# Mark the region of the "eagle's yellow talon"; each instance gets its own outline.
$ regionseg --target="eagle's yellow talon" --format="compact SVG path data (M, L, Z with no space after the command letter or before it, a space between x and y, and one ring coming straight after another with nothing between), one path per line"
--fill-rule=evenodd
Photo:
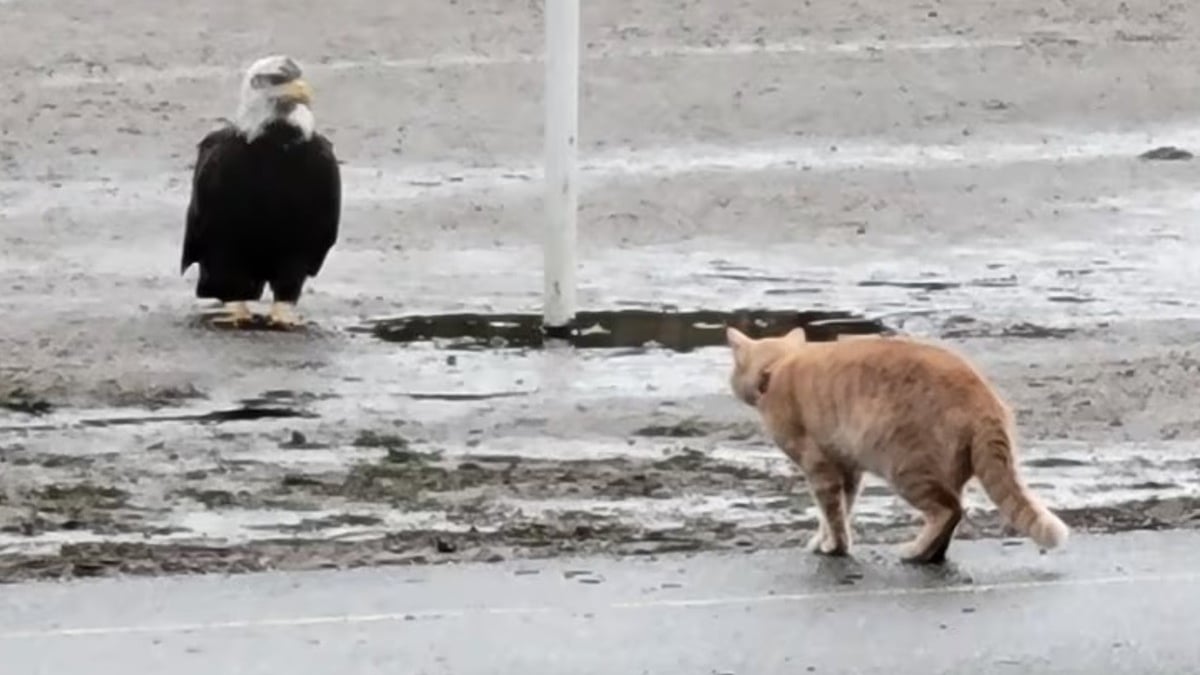
M237 327L253 323L254 317L245 302L231 302L224 305L227 314L213 318L213 323Z
M294 312L292 303L276 302L272 304L269 315L269 319L272 325L283 328L296 328L300 323L299 319Z

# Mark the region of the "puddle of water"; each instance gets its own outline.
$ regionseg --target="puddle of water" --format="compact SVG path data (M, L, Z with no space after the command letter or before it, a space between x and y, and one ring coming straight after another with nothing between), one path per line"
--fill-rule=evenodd
M803 327L809 341L829 341L845 334L880 334L890 332L882 323L842 311L821 311L743 310L725 311L703 310L681 312L629 309L625 310L579 312L570 333L562 339L576 348L597 349L660 347L685 353L696 348L725 345L725 326L738 326L754 337L783 334L796 327ZM539 314L492 314L459 313L380 319L372 322L366 329L379 339L391 342L446 341L445 347L464 349L477 348L541 348L548 343Z

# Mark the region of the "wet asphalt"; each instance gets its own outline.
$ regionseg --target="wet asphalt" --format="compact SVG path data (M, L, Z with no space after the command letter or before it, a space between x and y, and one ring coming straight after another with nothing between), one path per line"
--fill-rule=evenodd
M82 673L100 675L170 671L182 675L219 672L234 675L404 672L413 674L634 673L676 674L869 673L912 675L935 673L1191 673L1200 655L1195 633L1200 581L1196 566L1200 535L1188 531L1075 538L1068 549L1043 555L1025 544L1010 546L998 541L956 543L947 567L921 570L896 564L892 548L862 548L854 560L826 560L797 550L616 560L608 558L242 576L87 582L7 588L0 612L0 663L28 675Z

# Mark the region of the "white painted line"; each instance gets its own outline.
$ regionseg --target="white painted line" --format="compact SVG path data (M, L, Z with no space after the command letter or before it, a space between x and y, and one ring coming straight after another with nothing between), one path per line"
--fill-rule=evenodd
M731 43L720 45L663 45L609 50L601 49L582 53L582 58L589 61L628 59L700 58L729 58L763 55L833 54L851 56L862 55L869 56L886 52L938 52L1020 48L1038 42L1024 37L966 38L955 36L931 37L896 41L869 39L838 42L794 41L767 43ZM40 79L40 86L48 88L70 88L97 84L128 85L160 82L238 78L244 65L193 65L158 67L102 67L86 73L65 72L53 73ZM542 62L542 54L511 53L507 54L448 54L408 58L352 60L334 60L304 64L307 72L314 73L365 70L435 70L480 67L496 67L534 64Z
M889 588L766 595L618 602L596 606L483 607L368 614L249 619L192 623L36 629L0 633L0 640L83 637L208 632L235 630L360 624L484 616L594 613L597 609L622 610L644 610L705 608L823 601L835 599L951 595L973 595L996 592L1063 587L1098 587L1118 585L1200 582L1200 573L1182 573L1010 582L990 584L963 584L939 587Z
M616 609L701 608L815 601L848 598L902 597L949 595L972 595L1008 591L1038 589L1054 587L1096 587L1150 583L1200 583L1200 573L1188 572L1171 574L1116 576L1091 578L1004 582L992 584L963 584L938 587L886 588L759 596L705 598L670 600L638 601L611 604L609 608Z

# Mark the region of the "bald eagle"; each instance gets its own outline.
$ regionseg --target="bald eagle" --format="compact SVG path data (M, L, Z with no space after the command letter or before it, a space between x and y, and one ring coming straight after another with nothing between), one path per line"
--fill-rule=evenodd
M341 204L341 178L331 141L315 130L311 105L312 91L295 60L278 54L255 61L244 74L236 121L205 135L198 146L182 251L181 275L195 262L200 266L195 296L221 300L227 313L216 321L240 325L254 320L246 302L259 300L266 284L270 286L274 299L269 316L270 324L289 329L299 323L294 311L307 277L316 276L337 239Z

